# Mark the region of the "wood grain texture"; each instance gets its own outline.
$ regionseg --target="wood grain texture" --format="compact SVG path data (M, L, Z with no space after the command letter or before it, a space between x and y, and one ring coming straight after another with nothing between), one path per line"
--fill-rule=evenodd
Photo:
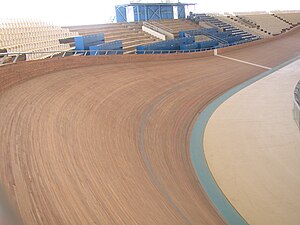
M205 224L221 224L225 223L207 198L194 172L189 156L189 135L195 118L202 109L215 98L230 88L264 71L260 68L212 56L199 58L194 55L185 59L172 56L167 60L154 56L135 62L134 58L113 58L114 64L101 63L101 58L82 58L72 57L56 60L49 60L28 64L24 63L0 68L0 82L2 86L0 98L0 157L5 160L0 165L0 180L14 206L25 224ZM256 54L256 62L269 65L277 64L299 53L300 47L292 45L294 38L299 40L300 32L295 32L283 38L249 48L244 48L234 51L241 57L248 57L248 54ZM295 46L286 51L280 49L290 45ZM97 62L92 66L89 60ZM266 49L262 54L260 48Z

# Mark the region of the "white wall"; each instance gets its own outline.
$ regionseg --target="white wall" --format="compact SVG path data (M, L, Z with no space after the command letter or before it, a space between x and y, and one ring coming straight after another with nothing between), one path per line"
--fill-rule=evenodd
M134 22L134 10L133 6L129 6L125 8L127 9L126 10L127 22Z

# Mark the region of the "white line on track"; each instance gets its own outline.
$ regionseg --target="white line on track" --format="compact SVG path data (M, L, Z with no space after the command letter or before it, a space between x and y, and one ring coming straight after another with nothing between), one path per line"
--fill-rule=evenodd
M216 50L214 53L215 56L227 59L234 61L235 61L246 64L258 67L269 70L272 69L272 68L257 64L241 60L225 56L221 55L218 54Z

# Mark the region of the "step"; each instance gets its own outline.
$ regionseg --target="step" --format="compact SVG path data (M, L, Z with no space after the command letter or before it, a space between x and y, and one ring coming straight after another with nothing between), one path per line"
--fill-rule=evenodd
M126 47L131 46L136 44L140 44L139 45L144 42L152 41L156 42L156 39L146 38L144 39L137 39L133 41L128 42L124 42L123 44L123 48Z
M119 37L119 39L120 39L124 42L125 41L130 41L136 39L141 39L145 37L149 37L147 36L149 35L141 33L140 35L135 35ZM114 38L114 37L112 38L105 38L106 41L113 41L118 39L118 38Z
M157 42L158 41L146 41L148 42L144 42L137 44L136 44L122 48L126 51L136 50L134 49L138 46L145 45Z

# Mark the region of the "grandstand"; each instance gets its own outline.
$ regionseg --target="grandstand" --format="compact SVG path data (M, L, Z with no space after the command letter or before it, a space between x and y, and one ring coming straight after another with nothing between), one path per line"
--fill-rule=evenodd
M300 12L298 11L284 12L286 11L276 11L272 12L274 16L285 22L286 22L293 26L296 26L300 24Z
M142 23L138 22L134 22L130 23L116 23L106 24L79 26L65 27L73 32L77 32L81 35L87 35L91 34L104 33L105 41L115 41L119 40L122 41L123 45L124 54L133 53L135 52L135 48L140 45L153 43L159 41L159 39L147 33L142 30Z
M271 35L262 31L258 29L257 30L257 26L252 24L238 16L230 15L225 15L227 16L221 15L212 15L219 20L229 24L232 26L244 31L245 31L255 36L262 38L270 37Z
M2 52L39 52L64 51L73 49L71 45L66 43L62 45L59 41L60 39L71 38L79 35L77 32L71 32L67 29L47 23L38 21L23 19L25 20L6 20L0 21L0 49L2 49ZM29 54L25 56L27 60L43 59L53 55L49 53L42 53L40 54Z
M183 19L179 19L177 20L162 20L154 21L150 21L148 22L155 26L156 26L166 31L168 31L173 34L174 38L175 38L179 37L179 33L180 31L189 30L194 30L198 29L203 28L202 26L192 22L192 21L187 20Z
M184 50L206 50L234 45L269 37L283 33L298 25L300 20L298 11L287 12L283 11L277 11L270 14L263 12L252 12L221 15L222 14L192 14L186 19L173 19L151 20L140 22L129 22L61 27L38 21L20 20L3 21L0 26L0 52L3 56L7 51L9 56L1 59L0 64L22 60L33 60L59 56L67 56L75 53L65 51L75 50L75 36L86 36L96 34L104 34L105 43L123 43L117 48L112 44L107 44L96 49L107 50L121 50L125 54L131 54L142 49L162 50L173 50L187 52ZM162 41L172 40L180 37L180 33L184 32L188 35L192 34L184 31L193 31L194 41L185 47L176 47L172 46L168 49L164 44L169 42L159 43ZM211 41L212 40L219 42L209 48L203 48L197 43ZM214 29L220 30L216 33L202 33L203 29ZM220 39L220 36L228 35L229 41ZM26 55L18 54L14 55L13 52L27 52ZM87 55L86 51L79 54ZM114 53L120 55L120 51ZM212 42L208 42L210 47Z
M259 36L257 36L251 33L246 32L246 31L235 26L231 24L226 21L218 19L221 17L212 15L204 14L196 14L192 15L188 18L195 22L200 24L201 23L211 24L211 27L216 27L224 31L226 31L230 32L234 35L238 35L242 36L243 39L255 40L259 39Z
M245 14L245 13L242 15L238 15L237 13L237 17L251 25L256 26L259 30L264 32L270 35L278 35L285 32L290 29L294 27L293 26L286 22L275 17L274 15L265 13L266 14L260 13L262 14Z

